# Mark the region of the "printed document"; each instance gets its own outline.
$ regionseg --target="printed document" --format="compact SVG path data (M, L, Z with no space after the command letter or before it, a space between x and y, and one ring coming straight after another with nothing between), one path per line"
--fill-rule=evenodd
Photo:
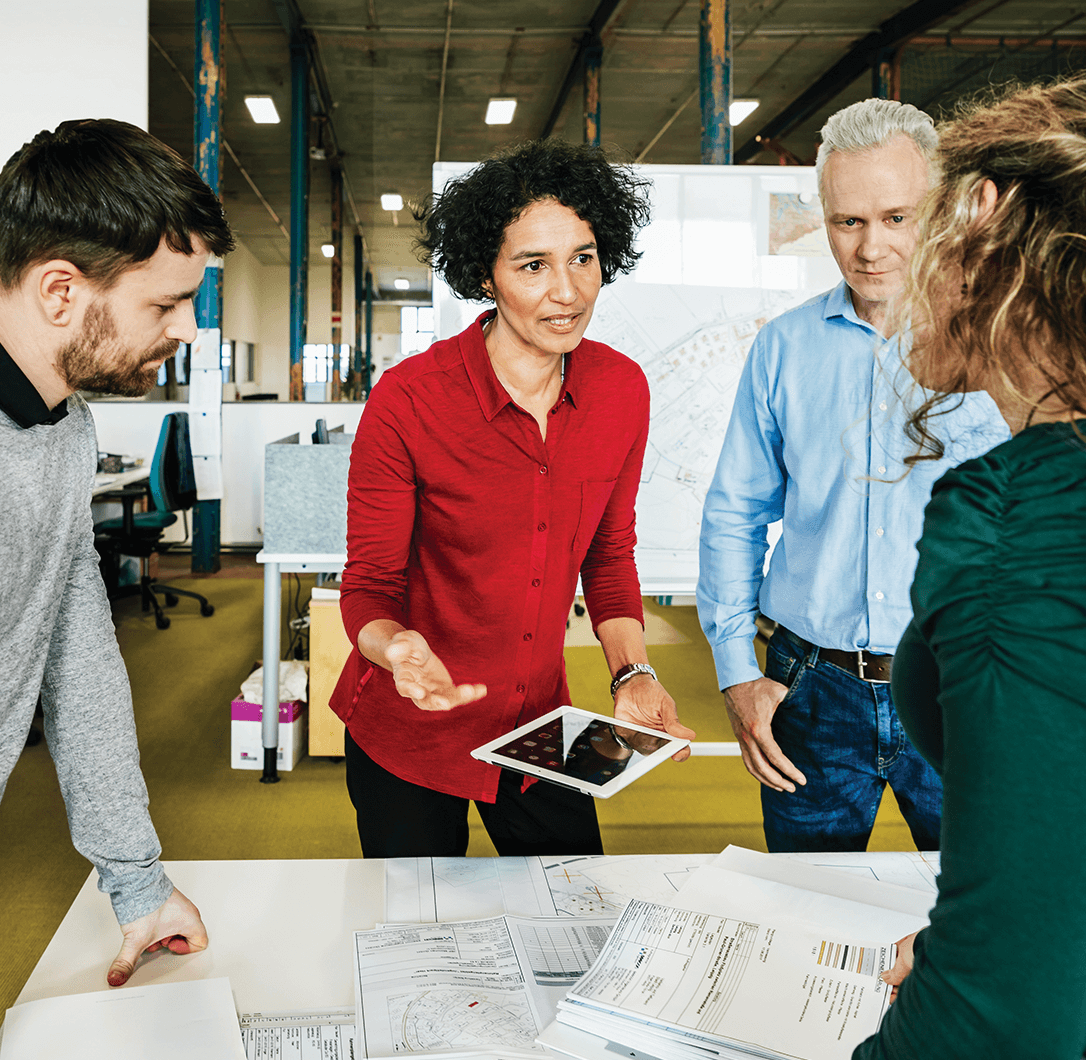
M301 1012L272 1014L262 1013L243 1014L240 1019L243 1046L247 1060L355 1060L364 1056L356 1041L356 1014L353 1008L312 1012Z
M386 860L386 923L429 923L486 918L506 914L521 916L619 916L630 898L657 901L668 901L697 868L712 861L715 855L683 855L467 858L403 858Z
M856 1045L876 1030L889 1003L890 989L878 976L895 962L895 945L889 940L856 939L833 932L799 932L761 923L634 901L626 909L594 967L570 989L567 999L560 1004L559 1021L660 1058L733 1054L734 1048L761 1056L808 1060L847 1060Z
M555 1018L558 1003L572 984L591 967L614 925L614 918L584 918L572 919L499 917L467 922L389 927L354 933L356 1001L359 1018L358 1035L367 1056L384 1057L405 1053L444 1054L459 1052L538 1057L541 1048L534 1042L541 1029Z

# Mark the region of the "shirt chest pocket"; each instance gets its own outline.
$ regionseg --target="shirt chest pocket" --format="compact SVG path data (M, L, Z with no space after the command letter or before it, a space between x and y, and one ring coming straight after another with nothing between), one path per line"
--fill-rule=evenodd
M582 555L586 553L598 528L617 479L587 481L580 483L580 504L578 520L572 547L574 552Z

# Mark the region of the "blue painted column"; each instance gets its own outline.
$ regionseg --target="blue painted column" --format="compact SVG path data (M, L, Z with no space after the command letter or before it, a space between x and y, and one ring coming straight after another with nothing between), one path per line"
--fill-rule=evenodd
M221 359L222 314L222 259L209 260L195 306L198 335L191 351L190 401L189 414L198 497L193 510L191 568L194 573L212 573L220 569L220 537L222 481L222 382ZM223 0L196 0L194 81L196 88L194 127L195 169L216 195L221 195L221 102L224 86L224 72L221 60L220 38Z
M872 97L882 99L897 99L895 59L897 55L893 49L880 49L872 68Z
M700 96L702 125L701 148L701 163L706 164L732 164L732 138L729 114L732 91L732 57L730 11L730 0L702 0L701 9L699 43Z
M599 37L595 37L585 50L584 59L584 142L598 147L600 143L601 116L600 95L601 70L603 53L603 46Z
M373 301L374 293L372 273L368 268L365 273L365 357L363 375L363 385L364 395L368 398L372 385L372 377L373 359L372 355L373 333Z
M350 392L351 399L357 401L368 396L368 385L364 387L363 370L363 361L365 354L363 345L364 309L364 250L361 234L356 232L353 238L354 257L353 262L354 297L354 346L352 357Z
M289 399L296 402L304 399L302 364L303 347L306 341L308 296L309 190L309 110L308 55L304 41L296 32L290 43L291 77L291 197L290 230L291 255L290 268L290 366Z

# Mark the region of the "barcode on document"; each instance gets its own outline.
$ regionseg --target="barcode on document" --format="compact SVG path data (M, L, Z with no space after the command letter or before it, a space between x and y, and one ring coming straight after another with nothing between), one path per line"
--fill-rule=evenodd
M819 965L870 976L875 972L876 947L852 945L822 940L816 959Z

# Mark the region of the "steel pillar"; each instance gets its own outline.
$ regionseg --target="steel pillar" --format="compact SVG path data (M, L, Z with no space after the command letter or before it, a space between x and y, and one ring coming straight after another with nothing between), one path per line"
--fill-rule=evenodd
M337 159L331 166L331 240L334 250L331 262L331 308L332 376L330 397L332 401L341 401L340 350L342 339L343 277L343 179L342 170Z
M208 264L194 305L198 334L191 353L190 393L198 394L199 405L189 404L190 420L201 420L213 429L195 431L193 453L198 493L193 509L191 569L194 573L214 573L220 569L222 372L221 367L222 307L222 260L214 257ZM220 45L223 0L197 0L195 10L195 72L194 154L196 171L216 195L221 195L221 101L225 82ZM192 387L195 377L200 377L200 386Z
M897 99L895 71L895 49L880 49L877 54L872 64L872 97L882 99Z
M372 354L373 336L373 280L372 273L368 268L365 273L365 356L362 380L363 389L367 398L371 390L373 362Z
M309 219L309 124L308 53L300 32L294 32L290 44L291 78L291 203L290 226L291 240L290 283L290 364L289 399L296 402L304 399L302 360L307 331Z
M368 392L363 390L363 365L364 349L363 345L364 301L364 249L361 235L356 232L353 238L354 339L350 375L350 400L359 401L368 396Z
M732 133L729 117L732 89L732 56L730 10L730 0L701 0L699 48L700 95L702 124L701 147L701 163L706 164L732 164Z
M584 143L600 147L601 112L600 99L600 88L603 47L600 39L597 37L586 46L584 54Z

